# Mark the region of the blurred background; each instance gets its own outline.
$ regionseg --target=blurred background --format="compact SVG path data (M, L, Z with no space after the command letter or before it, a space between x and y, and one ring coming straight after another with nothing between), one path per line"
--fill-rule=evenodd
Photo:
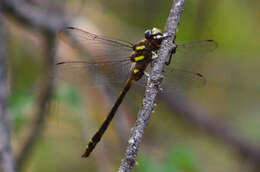
M178 29L176 42L181 43L212 39L218 43L218 48L185 68L195 72L201 72L207 79L207 84L202 87L185 89L159 98L144 135L138 156L137 163L133 171L138 172L153 172L157 171L168 172L201 172L260 171L257 167L260 162L260 152L254 151L260 149L260 106L259 56L260 40L259 34L260 20L260 1L222 0L186 0L184 11ZM50 107L46 114L43 129L30 151L22 165L24 171L52 171L117 171L124 154L130 132L142 103L144 92L138 86L131 89L101 141L88 159L80 158L88 141L100 126L116 99L122 87L115 87L109 83L97 84L90 83L88 75L82 75L82 71L75 69L67 71L57 71L58 76L54 75L55 88L54 94L45 107ZM8 35L7 41L8 51L8 78L10 93L8 107L11 119L11 140L14 154L18 155L29 134L35 123L35 116L38 107L36 99L41 95L40 89L46 84L40 80L42 75L52 76L44 67L46 56L46 40L39 30L31 27L29 23L22 25L13 15L4 15L4 22ZM106 35L135 43L142 39L145 30L153 27L164 28L172 2L168 0L161 1L153 0L84 0L72 1L66 0L58 1L29 0L25 2L46 12L50 15L61 15L69 21L69 25L101 35ZM72 58L76 56L76 52L57 40L57 58L66 56Z

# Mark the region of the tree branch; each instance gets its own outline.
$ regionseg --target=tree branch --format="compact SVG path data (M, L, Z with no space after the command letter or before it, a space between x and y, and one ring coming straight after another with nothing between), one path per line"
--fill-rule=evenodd
M45 124L45 117L47 113L47 109L48 101L51 96L53 88L54 64L54 60L56 44L56 33L67 25L68 21L64 18L65 14L61 14L61 11L57 12L31 5L23 0L2 0L0 3L1 8L4 13L16 19L21 23L26 26L31 28L35 28L39 30L43 33L46 38L46 42L45 43L46 47L45 74L42 79L40 84L41 88L37 106L38 106L35 116L35 120L34 125L31 129L28 136L17 157L17 169L21 169L24 165L29 156L30 152L43 131Z
M37 109L36 113L34 116L36 117L27 139L25 139L25 143L24 144L21 148L21 150L18 154L17 159L17 169L21 170L24 166L26 161L27 160L32 149L35 145L36 142L41 136L45 126L45 119L48 112L49 107L48 106L48 102L50 99L52 95L53 87L53 82L55 62L56 38L55 33L51 33L47 34L46 32L46 40L45 44L46 48L45 52L46 52L45 69L40 85L41 86L40 95L38 98Z
M7 54L6 49L7 49L6 44L6 37L4 29L1 11L0 12L0 147L1 159L3 170L3 172L15 172L15 164L14 159L12 153L10 142L10 131L8 114L7 110L8 94L7 73L7 64L6 59Z
M184 0L175 0L175 2L172 6L166 25L165 32L173 36L164 40L158 53L159 58L155 60L155 61L150 74L151 77L147 87L143 101L142 107L140 110L134 127L132 128L125 156L118 171L121 172L128 172L132 169L135 164L138 151L142 136L146 127L155 103L155 100L160 90L160 84L162 80L162 73L165 62L171 51L174 47L173 42L178 24L183 11L184 5Z
M65 26L67 25L67 21L64 17L64 15L59 12L53 11L35 6L32 5L28 3L23 0L0 0L0 4L2 7L3 12L4 12L9 15L16 18L20 22L27 26L33 27L38 29L42 31L51 32L56 32L60 30Z

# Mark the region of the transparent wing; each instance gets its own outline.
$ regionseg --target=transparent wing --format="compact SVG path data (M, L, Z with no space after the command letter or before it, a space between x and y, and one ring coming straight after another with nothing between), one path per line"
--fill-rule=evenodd
M101 74L104 74L110 81L115 82L124 82L130 74L130 69L131 65L130 60L130 56L132 52L132 44L128 42L103 36L96 35L80 29L69 27L59 32L59 38L73 49L76 49L77 53L76 55L71 55L65 54L59 55L56 59L58 77L63 78L66 72L66 76L71 75L75 78L82 78L90 76L96 83L104 83L104 79L102 79Z
M59 38L72 47L75 48L90 61L89 57L90 57L96 61L96 62L100 60L102 61L106 59L107 60L111 60L122 59L122 57L129 57L131 53L133 50L133 45L132 43L120 40L94 34L77 28L71 27L69 27L59 32Z
M173 56L173 60L169 66L165 66L166 82L167 87L174 88L174 89L179 87L182 89L196 88L201 87L205 85L207 80L205 76L198 71L197 73L197 71L199 67L198 66L205 61L203 59L207 53L211 52L216 49L217 45L216 41L210 40L203 40L205 41L192 42L184 44L177 44L177 47L176 52Z
M182 44L177 44L176 52L173 56L173 59L171 65L175 68L190 70L193 64L195 65L199 64L203 62L203 58L210 52L214 51L217 47L217 43L215 41L211 40L204 40L202 41L193 42Z
M164 85L168 88L175 89L185 89L198 88L203 87L206 83L207 81L205 77L200 73L193 72L180 69L170 69L165 71L165 75L168 76L164 79L166 80ZM169 76L171 77L168 77Z
M123 62L119 63L118 62L114 63L113 62L95 63L90 63L86 61L79 61L79 63L76 62L58 64L56 68L57 70L56 75L59 79L63 79L65 80L69 78L71 80L78 82L83 82L89 86L94 85L92 86L103 84L113 84L119 87L125 84L126 80L131 77L132 70L131 72L132 66L133 64L128 61ZM146 85L148 77L145 75L134 84L143 87Z
M56 68L57 70L57 74L56 74L59 79L64 79L68 78L77 81L81 81L87 84L105 84L109 82L109 83L120 84L124 83L130 76L131 72L131 65L130 61L113 62L107 61L99 62L77 61L65 61L67 62L58 63Z

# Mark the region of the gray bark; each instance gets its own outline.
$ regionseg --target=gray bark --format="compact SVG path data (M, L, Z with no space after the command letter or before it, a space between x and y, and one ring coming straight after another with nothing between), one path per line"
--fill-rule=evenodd
M154 106L155 102L157 96L160 91L160 84L163 78L162 75L163 68L167 58L174 47L173 40L174 42L177 27L184 8L184 0L176 0L172 6L170 11L165 30L166 33L172 36L164 40L158 53L158 57L155 61L150 74L150 81L147 86L144 97L142 107L140 110L134 127L132 128L125 156L122 162L118 171L121 172L130 172L132 168L133 168L135 164L138 151L144 131L146 127Z

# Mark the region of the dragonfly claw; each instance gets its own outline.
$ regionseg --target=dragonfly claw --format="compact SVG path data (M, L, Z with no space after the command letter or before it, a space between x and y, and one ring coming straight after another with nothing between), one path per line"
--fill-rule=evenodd
M144 70L144 74L147 78L147 84L151 83L150 82L150 75L146 72Z
M144 72L145 76L147 76L149 79L150 75L146 72Z
M153 60L157 58L158 58L158 54L153 51L152 50L152 55L153 53L152 58Z

